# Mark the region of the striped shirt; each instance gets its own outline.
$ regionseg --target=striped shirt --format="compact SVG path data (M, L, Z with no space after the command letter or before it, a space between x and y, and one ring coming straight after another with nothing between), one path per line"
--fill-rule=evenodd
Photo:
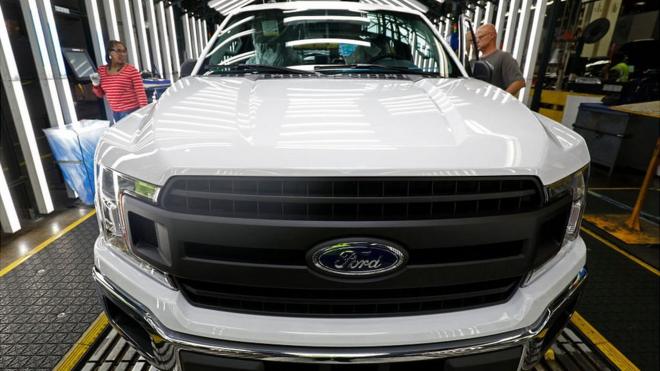
M142 80L139 72L133 65L125 64L116 74L108 74L108 65L103 65L98 68L98 73L100 77L100 86L93 87L94 94L100 98L106 97L113 112L121 112L134 109L148 105L147 98Z

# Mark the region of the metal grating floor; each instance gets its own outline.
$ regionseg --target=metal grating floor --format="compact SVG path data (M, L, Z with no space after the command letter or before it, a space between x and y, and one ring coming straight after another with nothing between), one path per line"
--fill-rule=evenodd
M97 297L95 285L89 271L93 263L93 252L92 247L98 233L96 218L90 218L65 235L56 240L47 248L39 252L0 278L0 370L51 370L75 343L102 310Z
M536 366L535 371L554 371L565 370L596 371L617 370L598 351L594 350L578 331L569 326L560 335L552 348L554 355L554 360L546 359ZM157 369L146 362L113 328L109 328L98 340L78 366L76 370L87 371L156 371Z

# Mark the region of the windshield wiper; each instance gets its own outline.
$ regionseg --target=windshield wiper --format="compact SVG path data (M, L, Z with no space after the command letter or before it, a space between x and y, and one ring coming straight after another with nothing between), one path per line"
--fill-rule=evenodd
M280 74L296 74L317 75L317 73L309 71L305 71L284 67L259 64L241 64L243 65L223 66L208 66L207 69L212 74L219 74L226 73L230 74L237 73L257 73Z
M418 68L414 69L406 67L396 66L392 66L376 64L338 64L336 65L331 65L319 66L315 67L315 71L324 72L324 71L347 70L345 69L354 70L362 70L377 71L383 73L391 73L412 74L431 75L435 75L429 72L425 72Z

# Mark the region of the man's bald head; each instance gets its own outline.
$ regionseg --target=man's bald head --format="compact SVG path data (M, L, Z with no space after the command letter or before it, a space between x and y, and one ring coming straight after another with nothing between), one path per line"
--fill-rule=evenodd
M477 45L479 50L486 54L490 54L496 49L496 45L497 35L495 26L492 24L482 24L477 30Z
M496 29L494 25L489 23L485 24L484 24L479 27L478 26L477 33L483 32L482 33L492 33L496 34Z

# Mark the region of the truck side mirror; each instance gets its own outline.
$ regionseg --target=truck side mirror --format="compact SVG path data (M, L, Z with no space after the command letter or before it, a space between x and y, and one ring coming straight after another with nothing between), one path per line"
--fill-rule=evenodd
M490 83L492 77L493 69L489 64L484 61L473 61L471 64L472 73L472 77Z
M190 59L185 61L181 64L180 71L180 76L181 78L186 77L191 75L194 68L198 60L194 60Z

